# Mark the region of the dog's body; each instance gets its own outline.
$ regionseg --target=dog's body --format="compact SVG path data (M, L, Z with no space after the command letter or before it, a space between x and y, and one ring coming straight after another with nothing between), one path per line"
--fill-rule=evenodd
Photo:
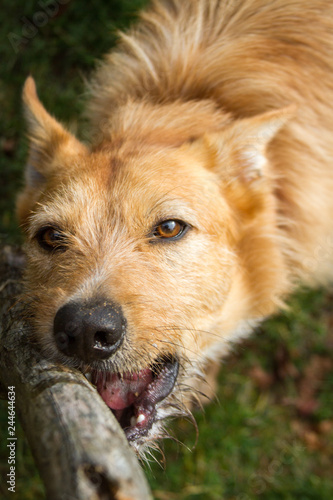
M326 283L333 279L333 4L328 0L200 0L196 1L166 0L155 4L101 65L91 85L90 113L92 146L84 146L48 114L38 100L32 79L27 80L24 93L31 137L31 149L27 174L27 185L18 202L18 212L27 234L28 269L26 277L27 295L38 339L45 352L55 359L92 372L93 380L105 401L116 414L136 448L162 435L162 421L166 416L184 412L198 391L210 392L198 381L210 366L228 352L229 344L249 333L257 323L276 311L299 282L314 285Z

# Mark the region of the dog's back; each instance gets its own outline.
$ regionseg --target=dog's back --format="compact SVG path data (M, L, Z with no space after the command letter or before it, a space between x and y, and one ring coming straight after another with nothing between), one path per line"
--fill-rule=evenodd
M289 103L322 102L323 96L332 90L332 82L326 77L332 69L332 46L333 4L328 0L298 0L291 2L284 0L233 0L198 0L194 2L184 2L180 0L163 0L155 3L152 9L142 15L143 20L127 34L121 34L122 42L117 50L110 53L101 67L93 86L93 99L90 107L99 118L109 114L131 97L135 99L146 99L153 103L170 102L179 99L213 99L221 107L232 112L237 117L250 116L281 107Z

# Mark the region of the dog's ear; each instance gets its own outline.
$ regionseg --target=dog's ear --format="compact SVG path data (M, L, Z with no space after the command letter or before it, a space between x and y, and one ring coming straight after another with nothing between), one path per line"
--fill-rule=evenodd
M232 122L220 133L207 137L208 147L215 151L216 162L215 169L222 177L229 181L236 180L248 187L257 185L259 180L268 174L267 167L268 163L267 150L269 144L288 121L295 116L296 110L296 106L291 105L285 108L264 113L253 117L236 120Z
M28 77L23 88L23 96L24 109L28 126L28 135L30 142L29 155L26 170L26 186L32 188L38 188L54 167L54 160L56 156L64 157L73 154L82 154L86 152L86 147L70 133L54 118L48 113L40 101L37 94L35 83L32 77Z
M25 83L23 91L23 97L24 109L28 125L28 135L30 140L28 160L25 173L25 186L23 191L19 195L17 201L17 215L21 225L26 222L31 212L32 207L37 200L40 193L52 174L70 168L74 157L87 154L87 148L69 132L54 118L47 112L37 96L36 88L34 80L29 76Z

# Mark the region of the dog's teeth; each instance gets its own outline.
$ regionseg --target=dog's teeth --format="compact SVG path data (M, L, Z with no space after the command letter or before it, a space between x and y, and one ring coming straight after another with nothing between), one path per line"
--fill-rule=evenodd
M136 425L137 421L136 417L134 416L132 416L130 420L130 424L132 428L133 427Z
M88 379L87 380L91 382L92 378L92 377L90 372L86 372L85 374L84 372L84 376Z
M137 425L138 424L144 421L146 417L145 416L144 414L139 414L136 420Z
M138 417L132 416L130 420L130 423L131 427L135 427L138 424L142 423L146 418L144 414L139 414Z

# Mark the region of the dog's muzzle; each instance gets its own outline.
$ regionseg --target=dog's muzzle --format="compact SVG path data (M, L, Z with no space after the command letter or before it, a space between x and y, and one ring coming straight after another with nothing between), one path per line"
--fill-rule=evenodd
M158 419L157 410L160 405L173 391L178 375L179 364L177 358L169 353L160 357L144 368L135 372L118 372L95 368L101 365L97 362L105 360L114 354L122 344L126 331L126 320L119 305L107 300L71 301L61 307L57 312L54 319L54 337L58 350L63 354L86 364L91 381L104 401L116 417L130 442L140 443L144 441L153 425Z

